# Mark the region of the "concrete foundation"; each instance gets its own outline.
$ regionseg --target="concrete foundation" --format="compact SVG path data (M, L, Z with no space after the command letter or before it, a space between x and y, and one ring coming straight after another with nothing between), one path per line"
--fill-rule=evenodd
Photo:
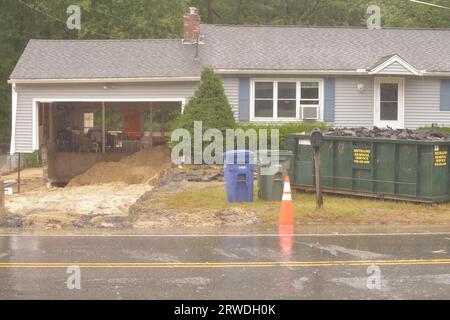
M106 161L113 162L117 162L130 154L123 153L112 154L92 153L48 153L46 161L47 163L44 173L46 173L46 177L44 177L49 184L54 185L65 185L73 178L85 172L97 163Z

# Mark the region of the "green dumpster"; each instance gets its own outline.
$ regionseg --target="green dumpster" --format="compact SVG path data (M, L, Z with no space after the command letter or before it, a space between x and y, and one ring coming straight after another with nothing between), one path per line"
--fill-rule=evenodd
M373 197L378 198L403 200L429 203L446 202L450 201L450 178L448 160L448 155L450 148L450 141L431 141L350 137L328 136L323 136L320 152L321 156L321 183L324 192L331 193ZM294 153L290 169L294 189L307 191L314 190L315 182L314 169L313 150L309 142L309 137L305 135L294 134L287 138L286 147Z
M291 151L283 150L276 151L274 150L264 150L258 152L258 195L259 199L267 201L281 201L283 192L284 180L289 173L290 164L293 153ZM261 169L270 167L273 166L273 172L270 174L261 174ZM274 163L271 159L276 157L278 154L278 163Z

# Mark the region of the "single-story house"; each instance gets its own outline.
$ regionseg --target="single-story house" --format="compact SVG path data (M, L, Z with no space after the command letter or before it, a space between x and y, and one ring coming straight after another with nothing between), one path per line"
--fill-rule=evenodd
M131 150L148 137L161 137L165 135L164 125L172 112L181 112L185 103L194 92L199 82L202 66L212 66L221 77L230 103L237 121L254 122L323 121L344 127L373 127L415 128L433 124L450 125L450 29L371 29L348 27L258 26L216 25L201 24L197 10L193 8L184 17L184 39L140 40L30 40L8 81L12 84L12 152L28 153L43 148L53 155L80 151L97 154L92 161L97 161L99 154L120 150ZM70 161L74 155L69 155L63 161ZM68 130L79 134L75 139Z

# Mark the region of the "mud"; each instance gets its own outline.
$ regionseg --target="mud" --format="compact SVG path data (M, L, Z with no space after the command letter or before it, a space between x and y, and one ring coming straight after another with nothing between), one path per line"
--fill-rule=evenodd
M190 168L189 172L177 168L165 170L156 173L150 184L130 184L123 182L117 182L106 184L75 186L69 186L65 188L41 188L14 195L7 198L6 206L9 213L0 217L0 227L9 228L21 228L27 230L71 230L94 229L123 230L127 229L146 230L152 230L180 228L199 228L223 226L232 227L251 226L260 224L260 218L256 213L233 207L217 210L206 209L186 210L181 207L175 209L165 206L164 201L165 197L194 188L200 189L223 184L220 180L224 177L220 167L216 173L216 168ZM139 161L135 156L131 161Z

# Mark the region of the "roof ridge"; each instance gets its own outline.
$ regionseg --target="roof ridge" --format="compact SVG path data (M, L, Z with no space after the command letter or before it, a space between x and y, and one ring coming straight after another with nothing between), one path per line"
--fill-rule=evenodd
M255 25L247 24L243 25L237 24L207 24L205 23L201 26L224 27L234 27L238 28L239 27L246 28L250 27L271 28L288 28L321 29L350 29L367 30L371 30L366 27L362 26L319 26L297 25L276 25L254 24ZM431 28L409 27L385 27L375 30L413 30L434 31L450 31L450 28Z

